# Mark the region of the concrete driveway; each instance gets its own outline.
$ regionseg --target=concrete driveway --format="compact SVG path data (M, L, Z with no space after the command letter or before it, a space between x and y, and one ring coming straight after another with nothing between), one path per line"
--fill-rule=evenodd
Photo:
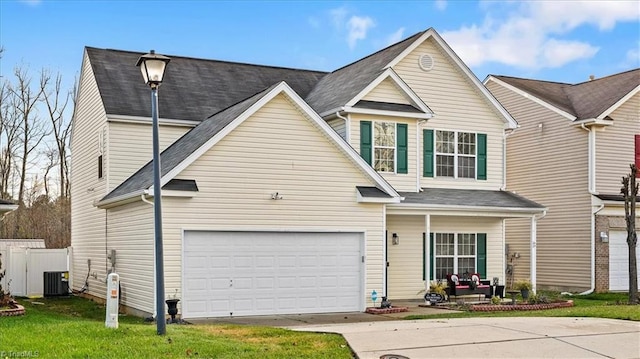
M341 333L360 359L379 358L384 355L394 354L414 359L423 358L640 358L640 322L593 318L504 317L496 318L436 319L432 320L360 322L359 323L319 324L302 326L298 323L289 329L300 331Z

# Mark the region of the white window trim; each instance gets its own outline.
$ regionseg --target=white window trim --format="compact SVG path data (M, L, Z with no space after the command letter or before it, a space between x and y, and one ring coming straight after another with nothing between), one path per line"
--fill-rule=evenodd
M372 137L371 141L372 145L372 163L373 163L372 167L375 169L376 152L376 148L387 149L392 149L394 154L394 165L393 172L375 170L380 173L391 174L397 174L397 140L397 122L393 121L371 121L373 126L371 133ZM394 127L394 146L377 146L375 143L376 123L393 123Z
M478 233L460 232L433 232L434 244L433 246L434 250L433 256L434 260L433 266L434 270L433 276L436 277L436 273L438 272L437 262L437 258L453 258L453 270L452 274L456 274L460 275L464 273L459 273L458 263L458 259L463 258L474 258L474 272L477 272L478 266L477 260L478 260ZM454 252L453 256L449 255L438 255L437 246L437 234L442 234L446 235L453 234L454 236ZM458 243L459 235L464 235L465 234L473 235L474 239L474 250L475 254L473 256L469 255L458 255L458 249L459 241ZM443 278L435 278L437 279L445 279Z
M447 178L467 180L477 180L478 173L478 132L446 129L434 129L434 138L433 142L434 146L434 178ZM454 132L454 153L442 153L437 151L437 132ZM458 153L458 133L465 133L474 134L475 142L474 144L475 148L475 153L472 155ZM454 177L446 176L438 176L437 159L438 155L443 156L454 156ZM475 159L474 174L473 178L465 177L458 177L458 157L472 157Z

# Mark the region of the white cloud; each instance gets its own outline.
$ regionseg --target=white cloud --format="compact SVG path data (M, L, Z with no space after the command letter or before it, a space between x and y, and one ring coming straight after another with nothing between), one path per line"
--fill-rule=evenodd
M631 67L636 68L640 67L640 41L638 41L635 48L632 48L627 51L625 59L622 65L622 67Z
M388 46L396 43L403 39L403 37L405 29L406 28L402 27L395 32L388 36L387 40L386 41L386 46Z
M434 5L436 9L440 11L444 11L446 9L447 5L447 1L445 0L435 0Z
M357 41L365 39L367 35L368 30L375 25L374 21L368 16L362 17L353 15L348 21L347 24L348 33L347 38L348 45L352 50L355 46Z
M536 1L534 2L481 2L481 9L488 14L480 25L465 26L457 30L443 32L442 36L465 62L472 67L488 62L496 62L527 69L554 68L563 66L573 61L594 56L600 49L584 41L563 38L577 27L588 25L597 27L601 31L611 30L617 22L640 20L640 7L636 1ZM503 17L492 16L493 13L504 15Z
M346 6L341 6L343 7L332 9L331 9L329 13L330 13L331 20L333 24L336 29L341 29L344 25L345 20L348 13Z

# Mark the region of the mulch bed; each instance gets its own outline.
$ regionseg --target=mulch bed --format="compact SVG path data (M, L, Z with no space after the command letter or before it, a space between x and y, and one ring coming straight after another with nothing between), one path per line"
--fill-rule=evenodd
M572 300L564 301L550 303L528 304L500 304L496 305L490 304L479 304L470 306L470 311L482 311L486 312L493 311L515 311L513 310L522 311L541 310L550 309L572 307L574 304Z
M367 307L365 312L371 314L388 314L395 313L406 312L408 311L408 307L399 307L383 308L371 307Z
M12 307L14 308L4 309L0 309L0 317L15 316L25 315L25 310L23 306L18 304L13 304Z

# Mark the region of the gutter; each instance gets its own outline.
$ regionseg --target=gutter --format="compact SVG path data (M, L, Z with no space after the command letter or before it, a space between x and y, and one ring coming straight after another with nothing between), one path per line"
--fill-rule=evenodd
M109 208L119 204L122 202L130 202L135 201L135 197L142 195L148 194L148 190L139 190L134 192L133 192L115 197L107 200L103 200L94 202L94 206L103 209Z
M595 290L595 233L595 216L604 208L605 204L603 203L596 209L592 211L591 222L591 243L590 258L591 262L590 271L591 272L590 279L590 288L586 291L580 293L577 295L587 295L593 293Z

